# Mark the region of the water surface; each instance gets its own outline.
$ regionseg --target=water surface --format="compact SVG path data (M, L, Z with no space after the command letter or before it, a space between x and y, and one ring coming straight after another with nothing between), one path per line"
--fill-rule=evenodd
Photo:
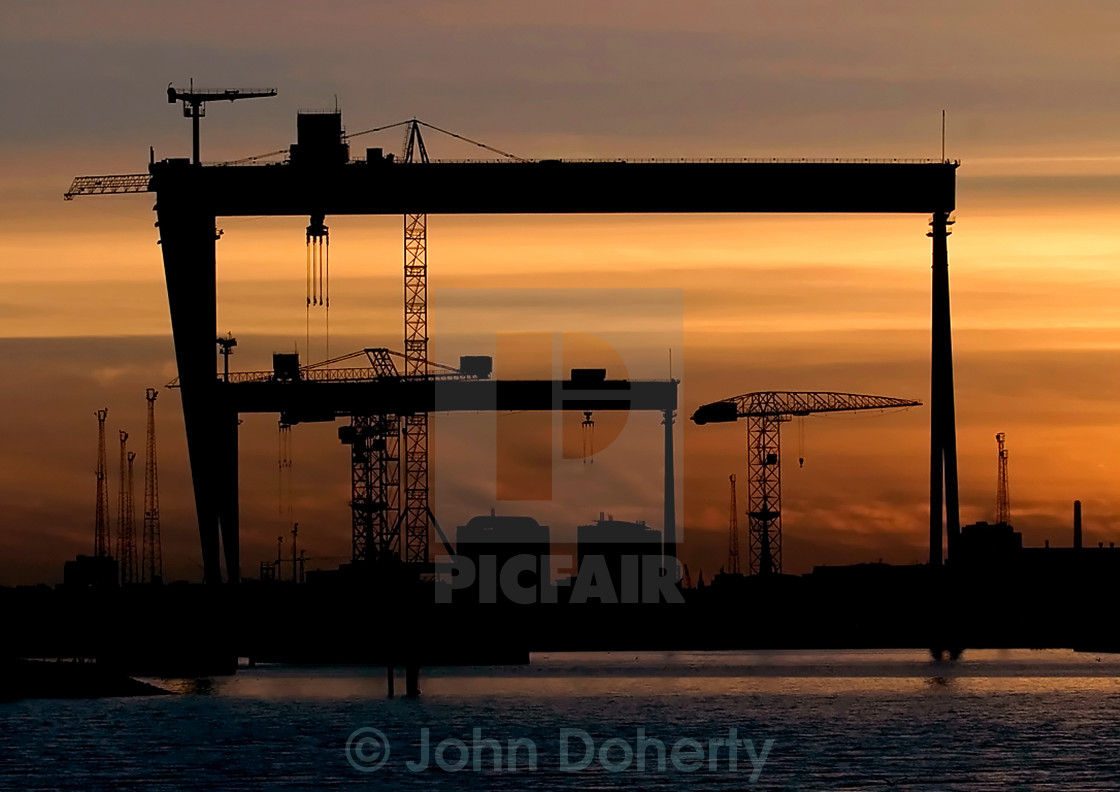
M550 654L535 655L530 666L424 669L421 700L387 699L383 669L259 667L212 680L155 680L182 696L88 701L28 701L0 705L0 788L26 790L155 789L474 789L485 790L713 789L902 790L1120 789L1120 657L1060 651L969 651L957 662L934 662L924 652L908 651ZM376 729L389 743L388 757L374 743L348 740L358 729ZM419 760L425 738L429 747L428 768L414 773L406 763ZM735 770L724 745L732 730L740 743ZM444 740L444 768L438 767L431 753ZM522 740L510 769L509 740ZM562 754L561 730L569 730L567 763ZM502 769L495 772L493 742L498 741ZM672 747L679 743L679 768L672 763ZM656 743L665 745L664 771ZM531 764L527 741L537 750Z

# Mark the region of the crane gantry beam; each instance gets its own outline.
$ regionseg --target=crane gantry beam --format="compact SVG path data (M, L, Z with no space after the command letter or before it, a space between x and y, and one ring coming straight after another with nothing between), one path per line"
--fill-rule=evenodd
M765 576L782 573L782 533L780 425L794 417L814 414L902 408L921 405L920 401L872 395L826 392L786 392L767 391L750 393L703 405L695 411L691 419L697 424L734 422L741 418L747 418L748 520L749 574Z

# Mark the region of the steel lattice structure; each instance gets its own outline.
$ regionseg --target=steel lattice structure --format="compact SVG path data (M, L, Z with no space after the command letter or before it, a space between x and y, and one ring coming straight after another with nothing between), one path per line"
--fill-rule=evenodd
M105 425L108 412L106 407L95 412L98 422L98 450L96 476L95 539L94 557L110 557L110 540L107 509L108 503L107 452L106 448Z
M1008 468L1008 454L1005 444L1005 433L1001 432L996 435L998 449L997 496L996 523L1000 523L1010 525L1011 521L1009 495Z
M728 574L737 575L741 574L738 533L737 493L735 473L729 476L731 493L730 504L729 531Z
M155 403L158 393L155 388L148 388L146 392L147 406L147 423L142 547L141 554L141 582L156 583L162 582L162 560L158 485L158 467L156 446Z
M130 585L138 581L137 558L137 550L135 540L135 507L134 498L135 488L134 465L136 453L132 451L127 451L127 485L125 501L125 516L123 522L123 531L119 556L121 585Z
M732 422L744 417L748 420L747 431L749 573L753 575L781 574L782 569L782 527L780 425L793 417L821 413L879 410L919 406L920 401L871 395L827 392L780 392L768 391L749 393L704 405L697 409L691 420L698 424Z
M127 449L128 432L119 429L120 446L116 555L120 568L120 578L122 583L127 579L131 583L135 569L135 547L130 520L131 514L129 500L128 480L130 468L129 453Z
M403 468L404 488L401 506L404 538L403 558L406 562L427 563L429 555L429 413L416 412L403 417L402 438L404 449ZM409 213L404 215L404 337L405 375L411 377L425 377L429 375L427 323L427 276L426 213ZM418 122L410 122L404 160L407 164L418 158L421 163L428 163L428 157Z
M294 397L320 406L322 414L351 415L364 410L359 399L383 393L396 414L434 410L434 384L406 381L384 388L377 381L352 387L329 381L311 391L301 383L216 383L212 348L216 331L216 221L222 217L447 214L497 215L655 213L932 213L933 270L931 396L930 563L941 564L943 537L947 532L951 551L959 528L947 240L955 198L956 161L891 159L703 160L454 162L406 163L368 148L365 160L353 161L337 110L326 123L297 116L297 138L286 161L262 167L253 165L284 150L216 165L199 165L197 157L149 161L147 183L142 174L78 179L69 196L115 192L155 192L157 215L205 579L216 584L223 579L221 552L230 581L237 581L240 569L237 452L238 411L289 411ZM554 409L535 383L447 382L438 409L460 409L468 403L495 408L476 399L485 393L520 409ZM670 402L662 387L642 386L633 393ZM194 100L209 98L191 90Z
M780 423L789 420L789 415L775 414L764 414L748 416L747 439L748 494L748 537L749 573L754 575L781 574L782 566L781 478L780 473Z
M353 414L350 426L340 429L340 439L351 446L352 496L352 560L357 563L381 560L401 555L399 528L400 464L399 451L400 421L397 415L375 414ZM383 349L365 350L378 379L399 379L399 374L388 351Z

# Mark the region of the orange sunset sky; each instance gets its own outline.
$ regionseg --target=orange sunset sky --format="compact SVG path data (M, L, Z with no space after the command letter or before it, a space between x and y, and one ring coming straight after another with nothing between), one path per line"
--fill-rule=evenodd
M948 113L948 157L959 159L957 221L950 243L962 521L993 518L996 474L995 432L1008 433L1013 521L1029 545L1070 543L1071 501L1084 501L1086 542L1120 541L1120 414L1115 406L1120 378L1120 91L1120 7L1110 2L944 2L935 7L901 2L429 2L65 2L6 3L0 18L0 585L58 581L64 560L92 550L97 408L109 406L112 513L116 503L116 431L126 428L142 453L146 387L157 386L165 576L202 578L178 395L161 387L176 375L151 195L61 199L73 175L143 172L152 145L158 158L190 155L189 122L165 99L166 84L280 89L278 98L209 106L202 132L203 160L222 161L279 149L294 141L296 109L340 106L348 132L416 117L526 157L937 157L942 108ZM684 561L708 578L725 562L729 472L745 480L744 425L695 427L686 419L700 403L753 390L835 390L929 399L929 256L926 216L430 217L431 355L452 364L501 330L586 331L608 340L632 378L665 377L671 345L676 375L683 377L679 469ZM812 418L786 425L784 482L785 571L799 573L822 563L926 560L929 412L918 407L903 413ZM661 526L659 419L636 414L592 466L556 455L556 501L547 504L494 501L494 417L467 414L436 418L434 505L446 530L496 506L500 514L531 514L561 533L604 512ZM238 336L235 368L265 368L274 350L305 349L304 218L220 220L218 331ZM331 217L332 353L373 346L402 347L401 219ZM313 567L349 553L348 460L335 424L296 428L294 515ZM276 417L249 416L242 428L243 572L252 575L287 528L278 510ZM472 157L485 152L433 133L425 137L432 158ZM352 154L372 145L398 151L402 136L395 130L354 140ZM564 351L578 365L617 365L587 348ZM325 346L318 314L310 357L322 357Z

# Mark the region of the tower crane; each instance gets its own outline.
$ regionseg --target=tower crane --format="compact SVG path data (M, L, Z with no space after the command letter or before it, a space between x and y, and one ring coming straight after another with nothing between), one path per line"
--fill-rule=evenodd
M205 116L205 103L213 101L234 101L240 99L271 97L278 95L276 89L229 89L219 90L194 88L192 79L190 86L187 90L176 89L169 83L167 90L168 102L172 104L178 101L182 101L184 117L192 118L192 162L196 165L200 165L200 128L199 119Z
M399 417L395 415L362 413L351 415L351 425L340 427L338 434L340 441L351 448L352 493L351 498L352 524L352 560L356 563L384 561L401 556L398 515L400 490ZM374 379L395 380L400 376L387 349L367 349L362 352L368 359Z
M737 490L735 473L729 476L731 494L730 499L729 538L728 563L727 573L733 575L741 574L739 551L737 509Z
M782 573L782 552L780 430L781 424L795 417L821 413L864 411L920 406L920 401L879 396L826 392L767 392L750 393L703 405L694 412L692 420L697 424L734 422L740 418L747 418L748 528L750 574L763 576Z
M96 473L97 488L96 492L95 523L95 543L94 556L99 557L111 557L108 517L109 486L108 481L106 438L105 426L109 408L103 408L95 411L98 422L98 449Z
M401 428L403 445L403 490L400 504L403 524L403 557L406 562L427 563L429 554L429 413L415 412L404 416ZM409 213L404 215L404 346L405 377L424 377L428 376L426 213ZM414 118L408 125L408 133L403 160L405 164L427 164L429 160L418 121Z
M448 543L428 505L427 496L427 472L426 413L416 413L425 419L423 441L401 431L402 416L391 414L354 413L348 426L339 427L339 440L351 449L352 494L352 561L356 563L400 560L408 564L424 564L428 559L428 526L433 525L446 549ZM432 381L447 379L476 379L482 375L465 373L450 366L423 359L423 374L400 373L394 360L403 358L407 367L407 354L380 348L369 348L306 367L301 374L312 377L320 374L367 382L378 380L387 382ZM401 501L401 436L405 441L405 490L408 484L409 443L414 453L411 482L422 490L411 502L411 508L423 507L425 514L413 516L413 533L409 533L409 511ZM330 368L337 364L351 362L351 368ZM353 360L366 364L361 368L353 367Z
M1010 525L1011 521L1009 497L1008 468L1008 454L1005 444L1005 433L1001 432L996 434L998 453L997 484L997 500L996 523Z
M135 568L135 547L130 519L129 484L130 461L127 447L128 431L119 430L120 447L118 500L116 557L120 566L121 582L133 583Z
M158 392L155 388L146 388L147 416L143 526L141 564L141 581L154 584L162 582L162 561L158 485L158 466L156 441L155 404Z
M129 585L138 581L137 558L137 550L135 542L135 506L134 495L135 491L134 464L137 454L133 451L127 451L127 482L126 507L123 536L121 542L122 549L119 554L121 585Z

